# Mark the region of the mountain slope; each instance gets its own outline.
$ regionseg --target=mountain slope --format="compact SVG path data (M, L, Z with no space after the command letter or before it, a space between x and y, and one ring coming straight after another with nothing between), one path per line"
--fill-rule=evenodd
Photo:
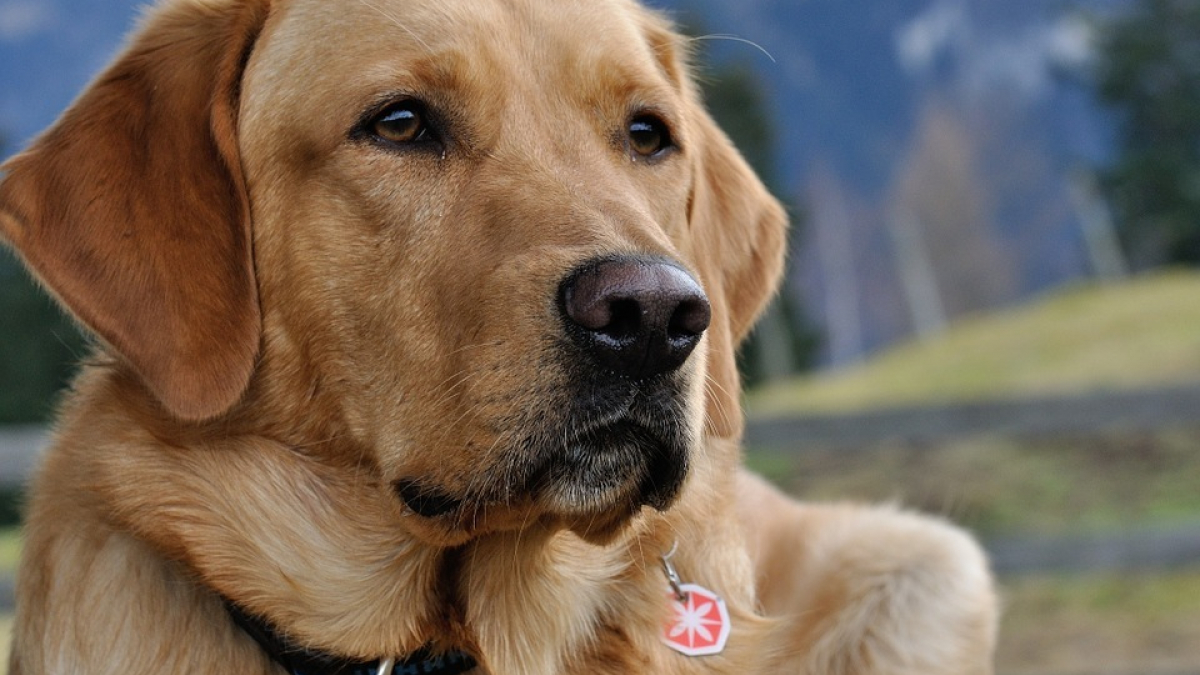
M1074 287L1006 311L966 319L938 337L897 346L860 365L771 386L750 394L749 407L757 414L850 410L909 403L999 398L1105 389L1119 389L1200 382L1200 273L1177 271L1137 278L1125 284Z

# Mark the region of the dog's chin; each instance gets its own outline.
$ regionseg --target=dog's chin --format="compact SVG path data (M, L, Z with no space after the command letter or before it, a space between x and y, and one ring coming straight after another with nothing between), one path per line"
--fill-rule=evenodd
M502 475L521 476L515 491L458 496L437 487L430 480L404 479L394 482L395 491L406 507L408 529L430 545L455 546L482 535L494 532L539 528L568 529L587 541L599 544L610 542L645 508L665 511L675 502L688 470L688 445L684 439L668 434L659 435L639 424L621 420L577 436L564 446L553 448L527 448L518 455L525 459Z
M538 501L547 511L572 520L588 518L598 521L619 517L627 518L645 506L665 511L674 501L688 469L688 452L686 443L671 434L657 434L645 426L630 421L620 421L581 434L556 452L547 455L536 471L532 487Z

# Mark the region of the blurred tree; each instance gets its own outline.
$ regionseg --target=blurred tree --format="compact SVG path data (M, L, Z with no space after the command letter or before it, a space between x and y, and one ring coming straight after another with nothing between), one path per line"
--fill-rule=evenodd
M20 263L0 241L0 424L41 422L49 419L57 392L68 382L79 358L85 351L84 339L72 323L26 274ZM4 137L0 134L0 160L7 156L8 150Z
M83 337L73 324L29 278L11 253L0 245L0 333L0 420L0 424L40 422L47 420L52 412L56 394L69 380L77 363L86 350Z
M1098 38L1097 86L1099 98L1121 113L1119 153L1113 165L1102 177L1103 189L1111 201L1123 244L1134 267L1145 267L1168 263L1200 264L1200 3L1195 0L1137 0L1128 12L1101 24Z
M905 284L914 326L918 334L929 335L942 329L949 318L995 307L1019 295L1014 262L995 226L996 199L982 171L981 133L971 128L960 111L934 98L924 105L912 143L898 170L890 203L892 218L890 227L900 261L898 266Z

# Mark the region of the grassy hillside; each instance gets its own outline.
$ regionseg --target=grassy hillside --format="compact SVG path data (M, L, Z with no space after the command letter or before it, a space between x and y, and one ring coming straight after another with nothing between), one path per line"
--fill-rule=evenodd
M804 452L751 452L749 464L792 492L808 499L896 500L950 517L985 535L1017 533L1120 529L1151 523L1200 521L1200 498L1193 476L1200 475L1200 416L1194 428L1104 434L1091 433L1033 438L985 437L949 438L939 442L891 441L853 449L803 441ZM1058 292L1024 306L964 321L932 340L900 346L857 367L776 385L750 394L751 415L840 411L926 402L1015 397L1023 395L1142 387L1200 381L1200 273L1176 271L1137 278L1124 284L1080 287Z
M1175 271L1136 278L1124 284L1076 287L1017 308L961 321L935 339L902 345L857 366L767 387L752 393L747 401L753 414L836 411L921 402L994 398L1102 389L1123 389L1200 380L1200 272Z

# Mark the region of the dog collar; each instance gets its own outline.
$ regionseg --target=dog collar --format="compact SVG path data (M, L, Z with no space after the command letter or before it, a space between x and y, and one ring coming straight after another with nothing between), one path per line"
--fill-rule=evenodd
M291 642L260 617L249 614L227 599L225 603L228 612L236 625L253 638L274 661L283 666L289 675L458 675L477 667L474 658L462 651L453 651L436 654L427 646L404 658L386 659L367 662L357 662L344 658L303 648Z

